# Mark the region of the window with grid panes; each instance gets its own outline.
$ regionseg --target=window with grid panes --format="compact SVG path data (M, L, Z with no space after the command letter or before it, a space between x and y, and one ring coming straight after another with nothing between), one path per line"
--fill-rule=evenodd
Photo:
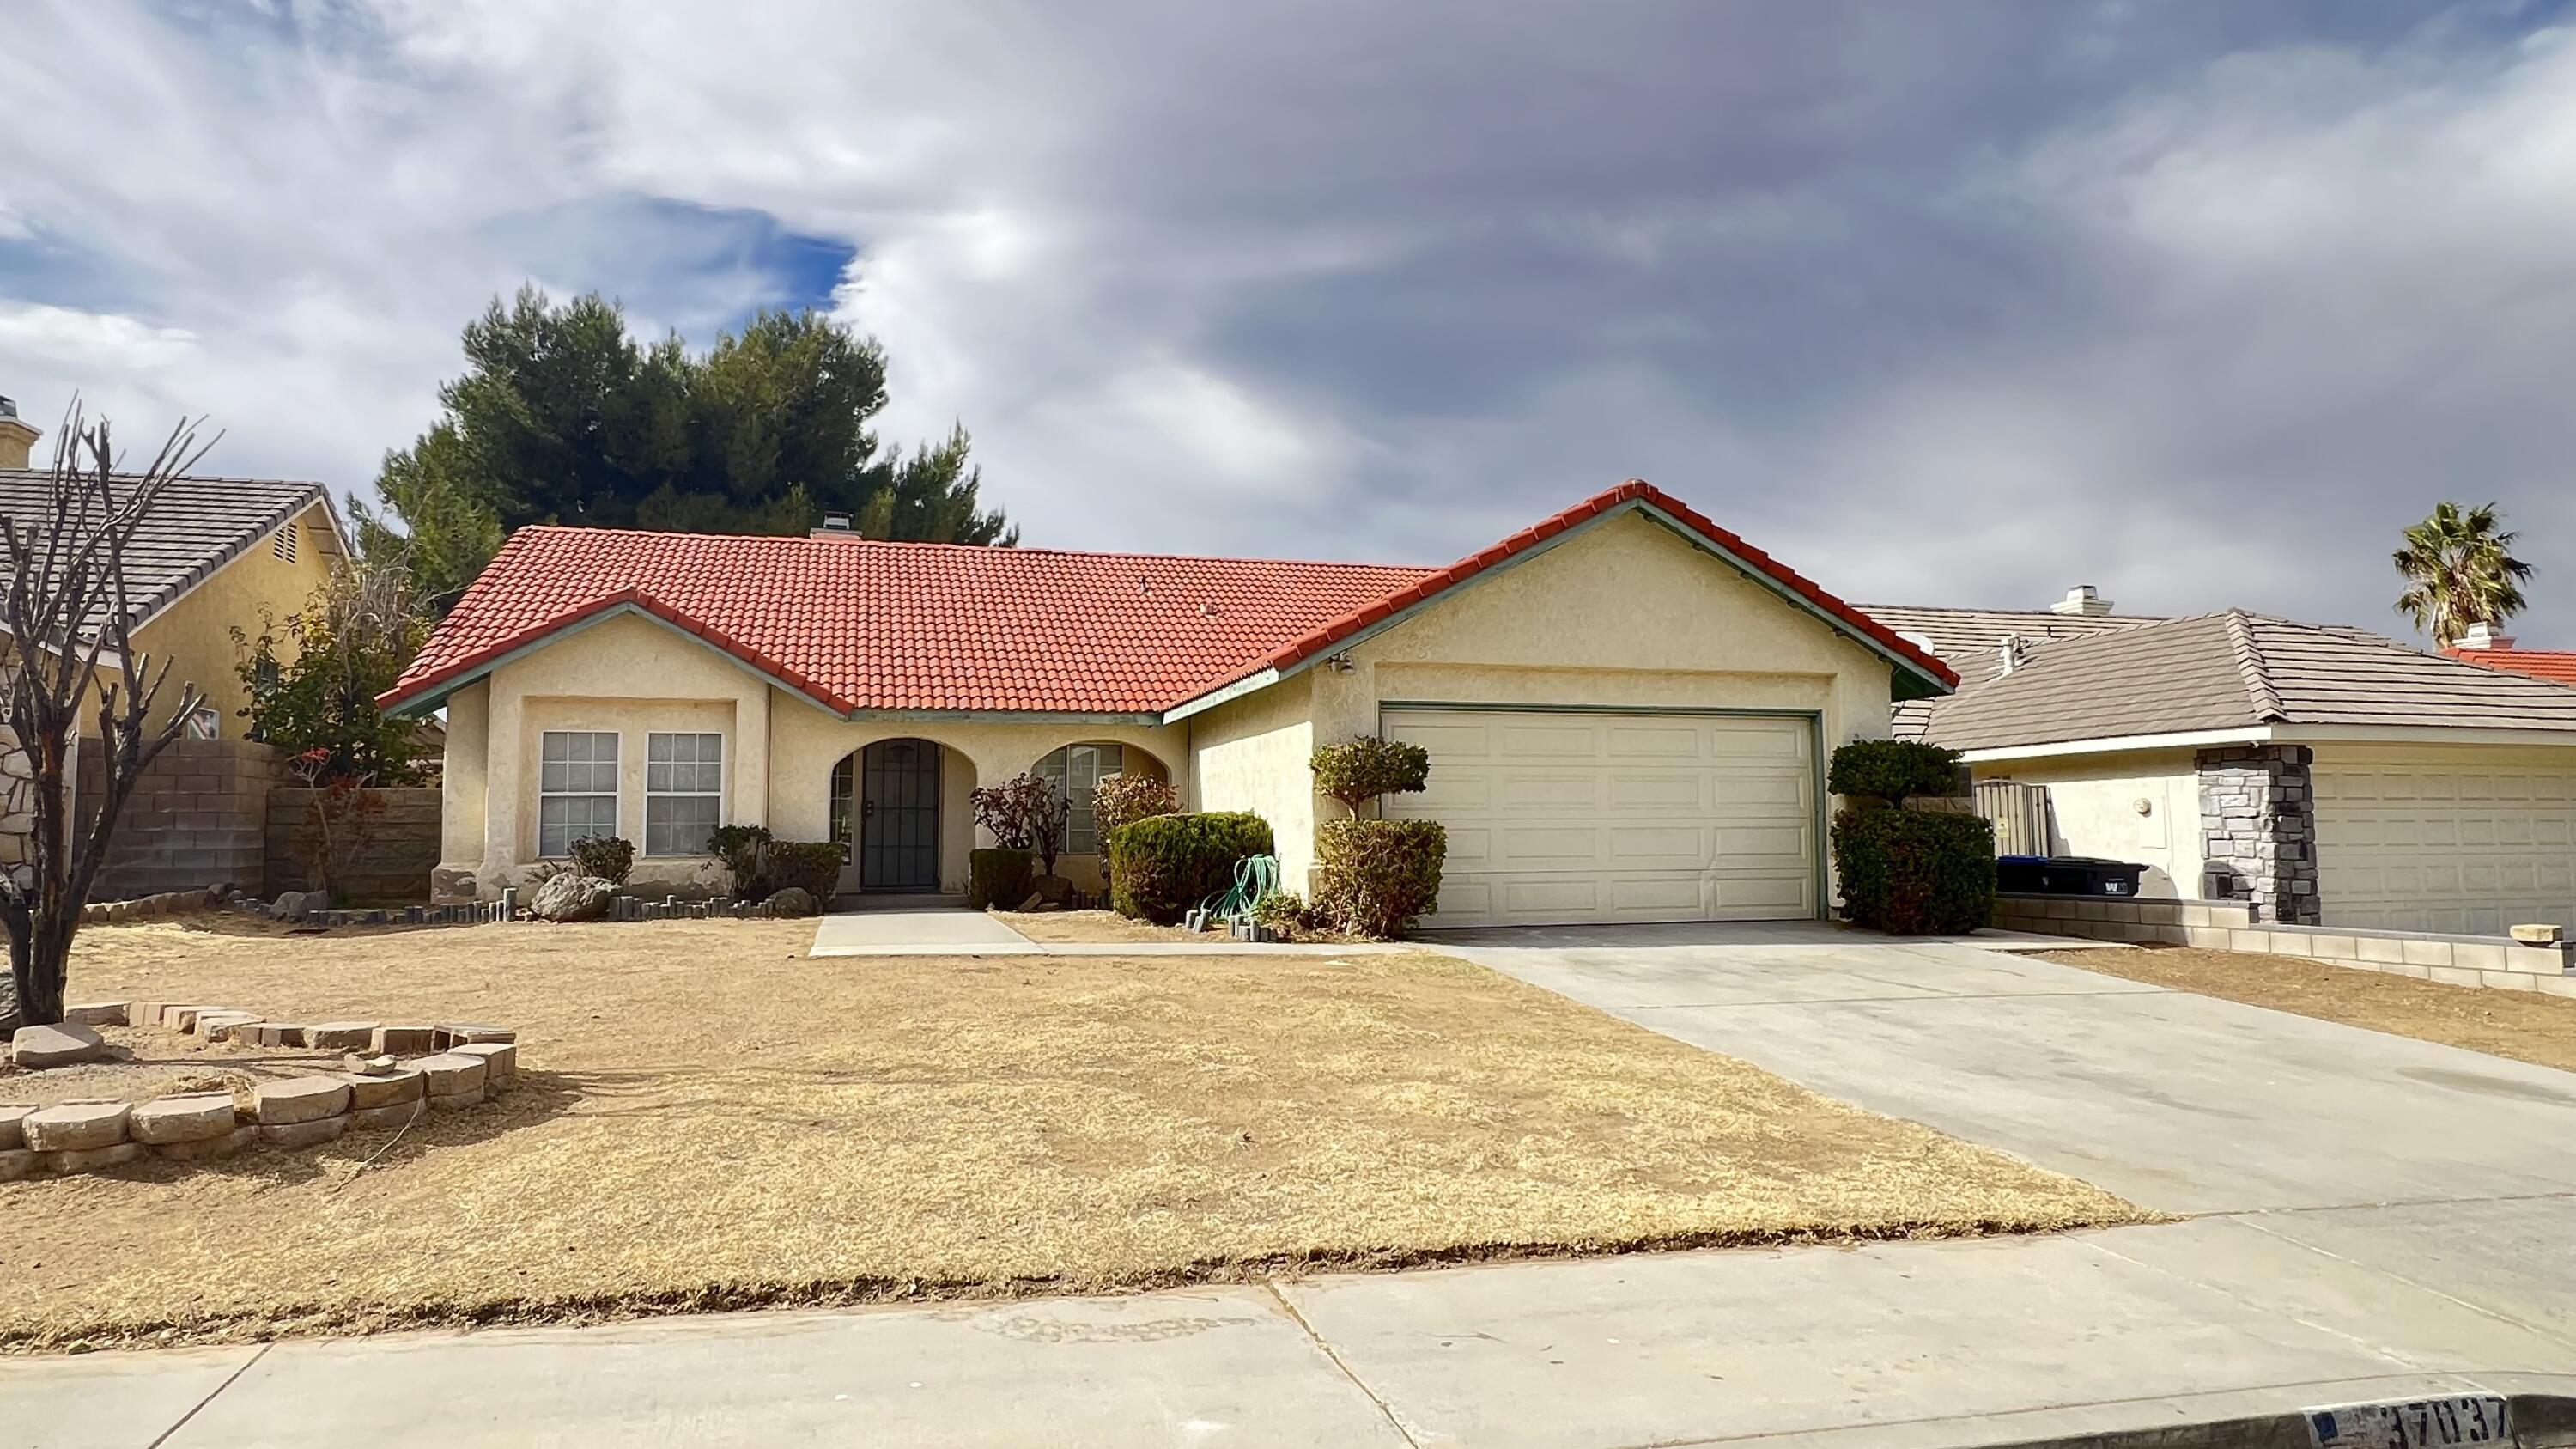
M615 837L618 830L618 782L619 736L612 732L544 731L541 740L538 855L544 858L566 858L571 841L591 837Z
M647 786L644 851L648 856L704 855L709 837L722 822L723 768L723 736L719 733L655 733L648 735Z

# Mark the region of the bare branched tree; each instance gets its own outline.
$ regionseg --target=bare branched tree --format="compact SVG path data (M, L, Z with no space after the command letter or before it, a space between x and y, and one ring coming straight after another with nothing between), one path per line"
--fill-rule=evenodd
M69 952L91 884L107 854L115 824L147 766L177 737L205 697L192 682L181 682L178 704L158 726L149 722L170 671L132 650L134 610L124 571L139 530L171 480L192 470L212 444L197 441L198 423L179 423L144 468L120 475L106 419L90 424L76 400L57 438L46 497L31 517L0 513L9 576L0 606L0 681L9 709L8 727L30 779L33 828L21 865L0 872L0 921L8 932L16 1013L24 1024L52 1024L62 1019ZM71 779L76 744L100 752L102 790L75 805ZM82 715L95 709L96 735L79 741Z

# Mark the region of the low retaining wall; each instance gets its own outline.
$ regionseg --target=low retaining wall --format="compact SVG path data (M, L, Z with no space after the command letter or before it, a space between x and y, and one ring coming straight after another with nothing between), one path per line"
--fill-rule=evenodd
M2141 944L2162 944L2283 955L2467 986L2540 991L2576 998L2576 943L2530 944L2509 938L2256 923L2247 902L2144 897L2131 899L2028 894L2000 894L1993 923L1999 929Z

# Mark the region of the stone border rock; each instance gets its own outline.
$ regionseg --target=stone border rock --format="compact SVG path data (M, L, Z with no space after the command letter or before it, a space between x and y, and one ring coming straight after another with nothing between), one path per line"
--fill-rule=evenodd
M79 1005L66 1014L88 1023L107 1024L113 1009L125 1025L161 1027L219 1040L311 1049L344 1048L344 1070L257 1083L245 1103L229 1092L174 1093L141 1102L91 1101L52 1105L0 1104L0 1182L46 1173L94 1172L153 1156L185 1163L219 1159L256 1144L302 1151L336 1139L351 1127L399 1128L430 1112L471 1108L516 1085L518 1056L514 1030L482 1023L388 1024L368 1022L284 1023L218 1007L138 1001Z

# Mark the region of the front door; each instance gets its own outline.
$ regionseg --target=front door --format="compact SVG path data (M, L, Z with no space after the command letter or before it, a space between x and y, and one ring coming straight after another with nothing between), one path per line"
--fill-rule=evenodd
M871 892L938 890L939 857L940 746L921 739L884 740L867 746L862 753L859 834L860 889Z

